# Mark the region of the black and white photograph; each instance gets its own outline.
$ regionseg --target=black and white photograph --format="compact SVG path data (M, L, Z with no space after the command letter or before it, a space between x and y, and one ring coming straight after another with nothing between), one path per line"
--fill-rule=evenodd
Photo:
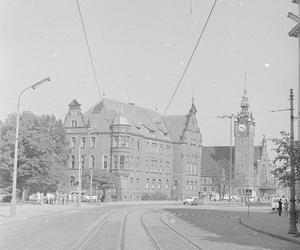
M300 0L25 0L0 0L0 250L293 250L300 250Z

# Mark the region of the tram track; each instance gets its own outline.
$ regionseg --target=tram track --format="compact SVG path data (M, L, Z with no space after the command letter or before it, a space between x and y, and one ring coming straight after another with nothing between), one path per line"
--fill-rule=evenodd
M191 248L201 250L203 249L201 248L192 241L182 234L175 229L162 219L162 212L160 212L158 217L159 221L163 224L165 230L166 229L173 233L173 239L175 243L179 238L181 242L185 242L187 244L187 248L184 249L189 249ZM141 223L150 240L153 244L154 248L158 250L162 249L166 249L165 247L161 246L158 239L155 238L154 234L149 228L146 224L144 220L144 216L145 216L150 213L151 213L151 211L147 211L149 212L144 213L140 218Z

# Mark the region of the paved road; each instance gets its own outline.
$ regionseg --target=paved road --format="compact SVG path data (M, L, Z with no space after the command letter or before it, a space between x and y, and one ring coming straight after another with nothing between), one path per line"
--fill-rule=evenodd
M194 208L170 205L164 205L121 205L99 206L76 209L76 208L58 213L31 218L0 225L0 249L10 250L27 249L96 249L138 250L167 249L177 250L188 249L282 249L299 249L300 245L276 239L266 235L255 232L242 226L237 219L244 211L231 211L230 209L220 210Z

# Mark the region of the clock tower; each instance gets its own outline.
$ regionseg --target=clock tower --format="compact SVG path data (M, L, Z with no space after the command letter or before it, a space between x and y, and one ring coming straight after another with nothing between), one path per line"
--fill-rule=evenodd
M255 126L255 122L252 114L249 110L249 106L247 90L244 88L241 105L241 111L238 113L234 122L235 149L235 153L234 176L234 188L235 192L241 194L241 195L245 194L247 190L251 189L253 195L254 189L254 148Z

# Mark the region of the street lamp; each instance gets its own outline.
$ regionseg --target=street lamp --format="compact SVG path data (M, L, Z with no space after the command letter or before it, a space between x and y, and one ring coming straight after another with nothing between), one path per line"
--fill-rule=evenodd
M232 115L225 115L217 116L217 118L226 119L230 119L230 151L229 168L229 176L230 174L229 181L229 204L231 201L231 183L232 171L231 167L232 169L232 119L236 117L234 114L230 114Z
M12 194L11 203L10 216L13 217L16 215L16 198L17 170L18 147L19 137L18 139L19 133L19 115L20 103L20 99L23 93L27 90L31 88L34 90L39 87L44 83L50 81L50 78L48 77L26 88L21 91L18 97L17 110L16 126L15 143L14 160L13 177L13 181Z

